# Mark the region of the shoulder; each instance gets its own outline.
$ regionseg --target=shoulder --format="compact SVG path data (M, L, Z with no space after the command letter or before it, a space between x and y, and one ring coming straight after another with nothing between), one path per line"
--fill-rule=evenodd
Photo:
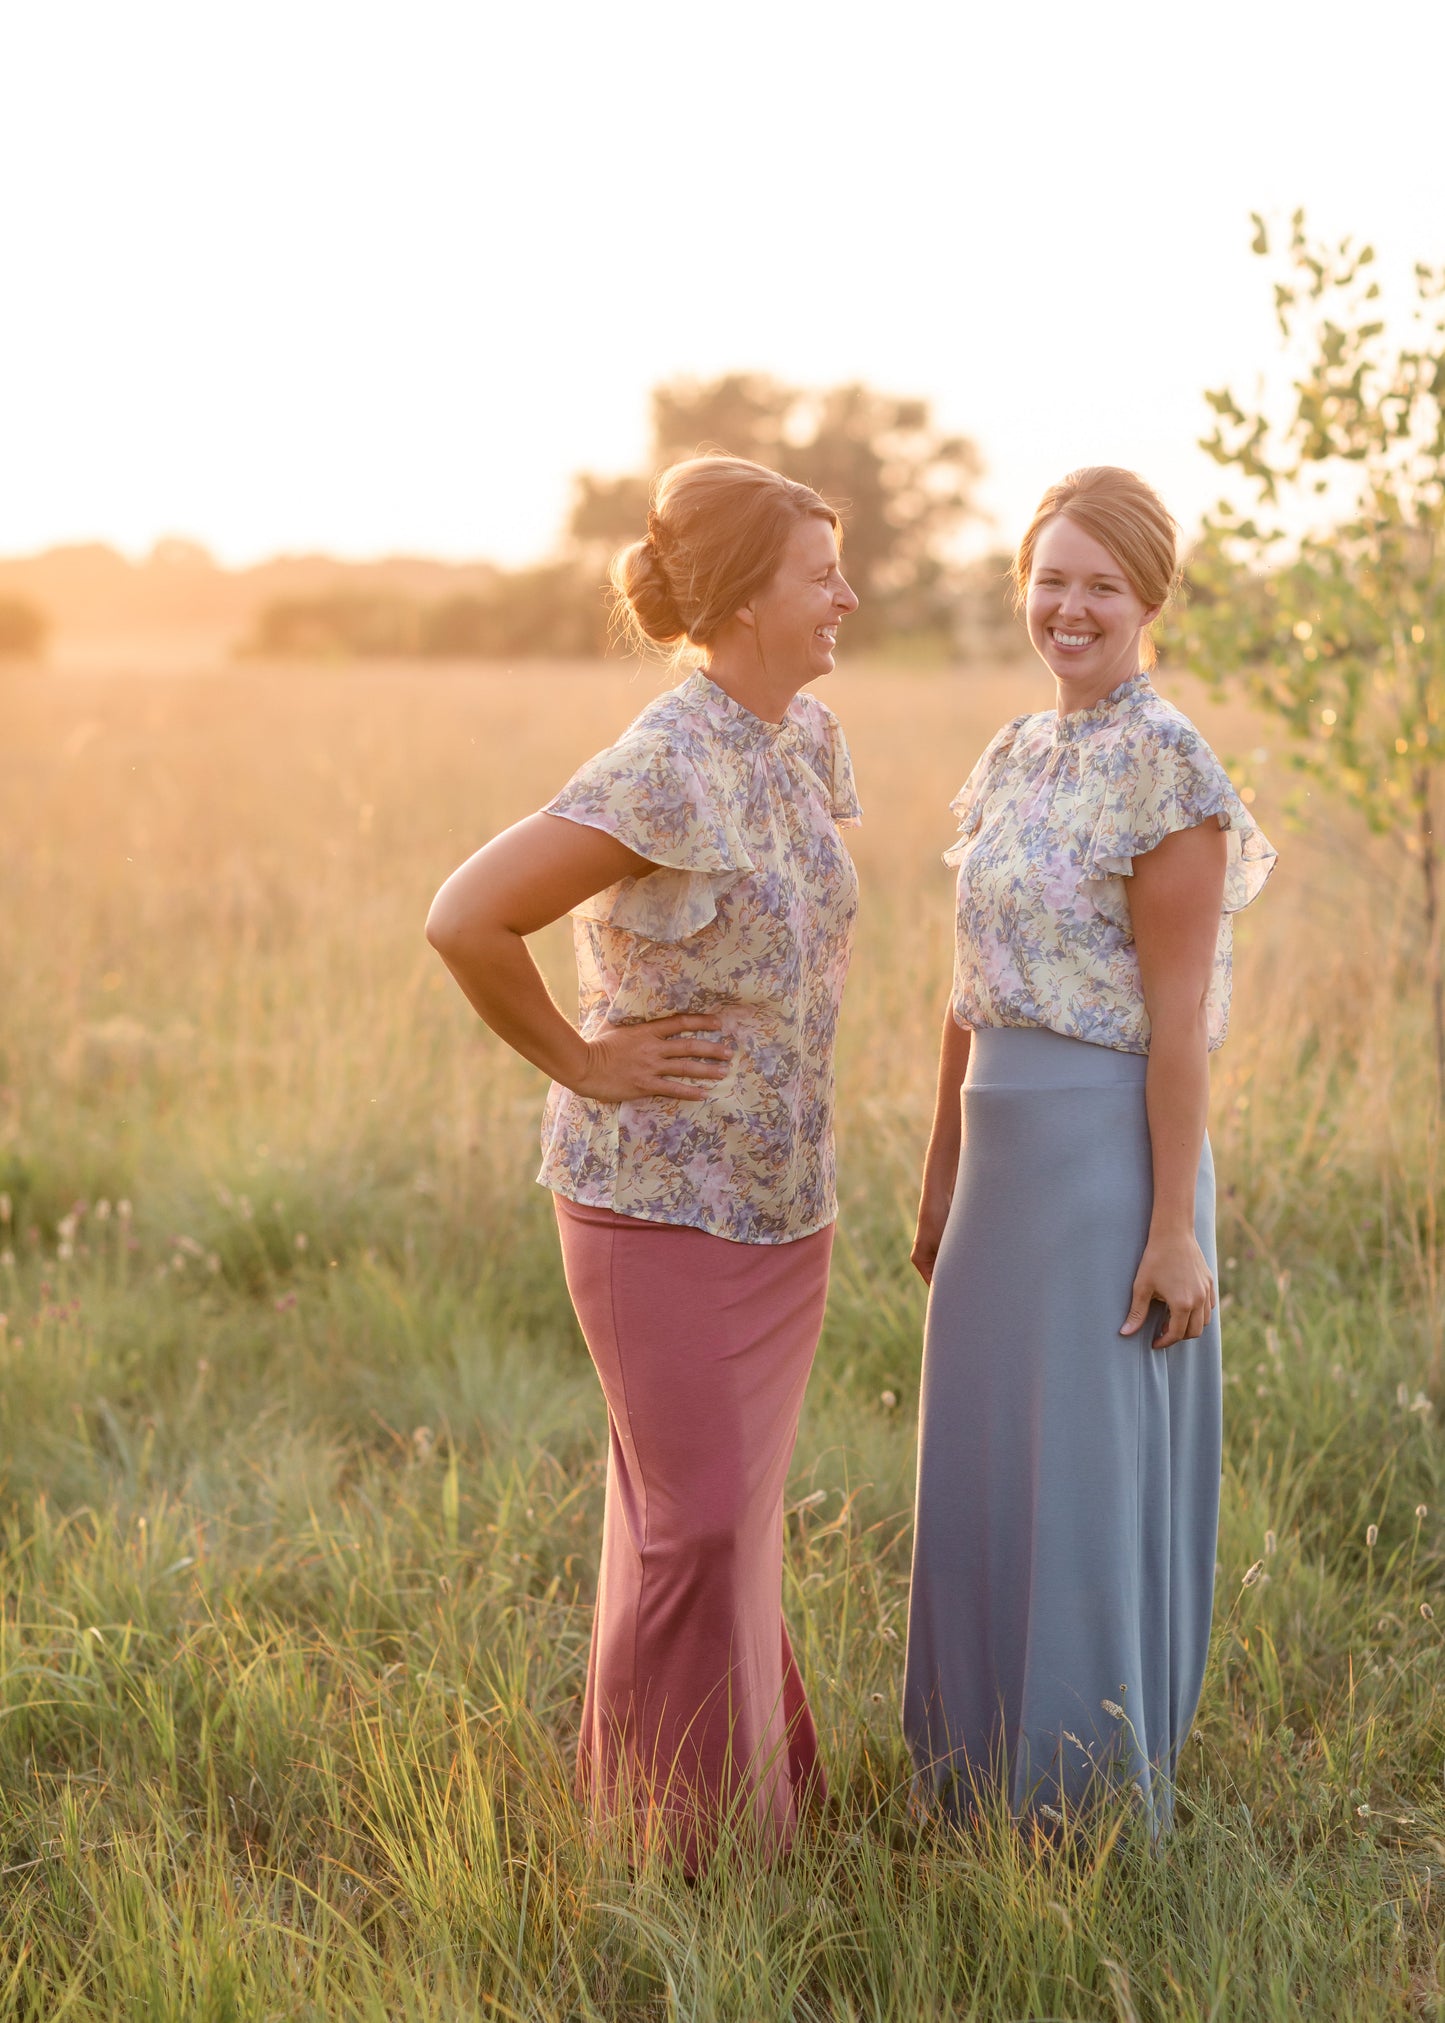
M1218 761L1202 734L1182 710L1151 688L1135 707L1123 717L1111 740L1114 749L1122 755L1143 757L1174 755L1187 762L1200 759L1218 766Z
M1012 766L1025 764L1038 737L1038 726L1046 720L1038 713L1024 713L1010 720L994 734L949 805L966 837L980 825L984 805L995 786L1005 782ZM952 855L946 853L945 861L954 862Z
M800 692L789 707L788 720L798 732L803 750L814 753L829 753L846 742L840 721L830 707L810 692Z
M700 779L710 784L712 745L705 724L676 689L652 700L611 744L598 751L578 769L573 781L610 782L622 789L644 780L662 781L679 774L685 777L692 792Z
M980 784L1005 767L1016 755L1022 759L1030 753L1052 720L1052 713L1033 712L1020 714L1003 725L988 742L976 763L970 778Z
M674 689L665 692L648 703L619 736L612 750L629 749L661 754L671 751L684 751L691 754L707 744L705 720L682 689Z
M861 816L851 759L842 725L832 710L812 694L804 692L795 697L787 712L787 722L796 740L795 748L802 762L818 782L835 821L845 826L856 826Z

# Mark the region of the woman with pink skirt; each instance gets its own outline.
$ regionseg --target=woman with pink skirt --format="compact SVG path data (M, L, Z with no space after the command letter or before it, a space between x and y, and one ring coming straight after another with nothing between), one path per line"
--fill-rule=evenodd
M579 1786L599 1816L633 1822L643 1845L660 1847L696 1874L724 1832L770 1850L788 1845L801 1809L824 1793L813 1722L781 1614L782 1503L801 1403L823 1318L834 1216L832 1055L858 886L838 829L859 819L848 754L837 720L802 685L832 671L838 624L858 603L840 571L838 515L814 492L754 463L713 455L672 466L656 484L646 537L619 554L612 569L620 614L634 637L700 660L546 806L481 849L437 893L426 931L475 1009L502 1038L553 1077L544 1119L541 1181L554 1192L566 1280L607 1401L610 1443L599 1584L579 1747ZM581 1012L576 1029L550 1000L523 938L570 910L574 920Z

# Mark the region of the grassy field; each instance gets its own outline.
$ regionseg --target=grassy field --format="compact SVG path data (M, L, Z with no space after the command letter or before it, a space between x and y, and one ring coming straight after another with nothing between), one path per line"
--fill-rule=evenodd
M0 968L0 2015L39 2018L855 2018L1445 2018L1445 1449L1438 1115L1399 871L1322 806L1304 834L1284 829L1272 791L1282 755L1261 761L1259 803L1286 855L1262 902L1241 920L1234 1035L1214 1066L1228 1391L1217 1635L1175 1837L1156 1861L1121 1812L1061 1857L996 1822L966 1839L911 1819L898 1720L922 1293L905 1264L950 944L946 801L999 720L1050 699L1030 675L845 671L828 688L853 742L868 825L855 835L864 906L839 1058L843 1215L828 1324L804 1417L788 1516L787 1603L834 1778L827 1824L772 1872L727 1861L695 1889L585 1831L568 1794L602 1496L603 1410L560 1283L547 1197L532 1185L540 1081L481 1032L421 938L438 880L492 830L532 808L661 684L622 669L20 676L0 687L4 921ZM1270 739L1186 691L1178 696L1230 754ZM556 929L540 952L566 994L569 942Z

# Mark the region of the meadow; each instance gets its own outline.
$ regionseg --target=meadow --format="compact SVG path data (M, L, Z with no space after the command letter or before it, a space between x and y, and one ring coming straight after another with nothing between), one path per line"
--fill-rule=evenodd
M1324 802L1288 826L1278 734L1163 677L1226 754L1250 754L1282 866L1239 928L1234 1032L1213 1067L1228 1414L1215 1643L1173 1840L1156 1858L1122 1805L1061 1854L992 1819L965 1837L913 1817L898 1726L922 1293L906 1262L949 955L948 800L997 722L1050 698L1024 670L916 671L882 664L840 672L827 689L853 744L867 824L852 835L864 901L839 1057L842 1215L832 1298L790 1486L785 1598L832 1774L828 1816L773 1870L736 1853L695 1888L583 1825L569 1792L602 1498L605 1417L561 1284L547 1196L532 1183L542 1085L475 1022L421 936L431 891L491 831L530 810L648 699L664 677L620 665L18 674L0 685L0 797L5 829L0 999L0 2016L21 2018L590 2019L996 2019L1445 2018L1445 1484L1441 1142L1407 873ZM569 936L553 928L538 951L566 1003Z

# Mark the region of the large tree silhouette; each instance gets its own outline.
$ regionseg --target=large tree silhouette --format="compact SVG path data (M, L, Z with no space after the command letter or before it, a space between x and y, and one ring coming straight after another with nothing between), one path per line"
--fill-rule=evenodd
M819 391L800 390L760 374L731 374L713 381L677 380L653 390L651 471L703 449L716 449L762 461L813 487L843 512L847 569L863 603L850 629L856 637L950 629L959 580L949 537L977 511L973 491L982 463L971 441L939 431L926 401L887 395L856 383ZM584 474L577 479L569 532L577 546L599 553L636 537L644 525L649 475L606 479Z

